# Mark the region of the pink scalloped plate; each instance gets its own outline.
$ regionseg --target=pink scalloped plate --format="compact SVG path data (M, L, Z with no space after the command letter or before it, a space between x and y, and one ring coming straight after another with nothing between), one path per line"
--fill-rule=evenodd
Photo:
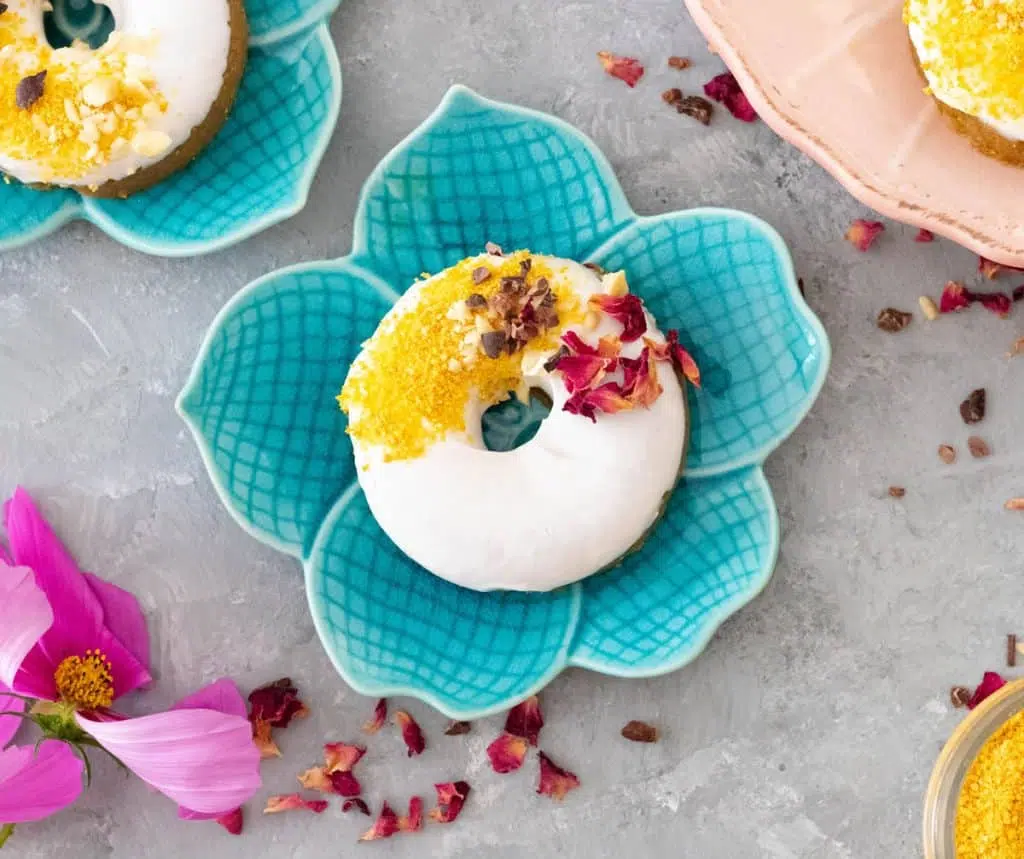
M684 0L698 26L735 75L757 111L775 131L825 167L857 198L880 213L947 237L987 257L1007 265L1024 266L1024 168L1008 167L977 152L947 124L923 89L902 18L903 0Z

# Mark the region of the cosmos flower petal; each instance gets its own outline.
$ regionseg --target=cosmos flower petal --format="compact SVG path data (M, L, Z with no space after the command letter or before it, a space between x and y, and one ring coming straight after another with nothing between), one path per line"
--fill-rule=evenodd
M79 715L78 723L144 781L187 809L202 814L226 814L249 800L260 787L259 752L252 741L251 725L243 716L206 709L181 709L168 712L113 722L98 722Z
M31 746L12 746L0 752L0 821L17 824L43 819L72 804L82 792L84 763L67 744L54 740L44 740L36 749Z
M109 631L144 668L148 669L150 662L150 644L148 630L145 618L137 599L133 594L90 573L86 572L84 576L89 586L102 608L104 624Z
M16 676L26 657L53 623L53 612L43 590L37 586L33 571L27 567L14 567L0 566L0 682L10 689L16 689Z

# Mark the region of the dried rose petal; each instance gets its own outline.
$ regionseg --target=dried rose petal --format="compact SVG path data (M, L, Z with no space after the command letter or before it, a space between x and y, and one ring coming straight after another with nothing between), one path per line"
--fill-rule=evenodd
M970 303L965 287L960 283L953 281L948 281L944 288L940 300L940 313L946 313L955 312L966 308Z
M626 398L637 406L648 408L656 401L664 390L658 380L656 361L653 353L649 347L645 347L638 359L623 359L624 378L623 389Z
M606 374L606 359L595 355L570 355L560 359L555 367L563 376L563 381L567 391L571 394L589 389L600 381Z
M297 793L284 795L272 796L267 799L267 804L264 810L264 814L271 814L300 809L305 809L320 815L328 806L327 800L307 800Z
M369 841L391 837L400 831L398 815L392 810L386 801L383 804L379 817L372 827L360 837L359 841Z
M596 413L600 411L610 414L633 409L633 404L623 394L622 388L616 382L609 382L593 390L581 391L574 394L569 398L563 407L564 411L582 416L596 423Z
M580 781L576 775L556 765L542 750L539 752L540 778L537 793L543 795L550 796L559 802L570 791L580 787Z
M452 721L445 730L444 732L446 736L455 736L464 735L470 733L472 729L471 723L467 721Z
M635 87L644 74L645 70L643 65L635 58L617 55L607 51L600 51L597 55L605 71L610 75L623 81L631 88Z
M399 819L399 829L403 832L415 832L422 829L423 821L423 801L419 796L415 796L410 799L408 813L407 815Z
M979 255L978 272L988 279L995 279L1004 271L1020 271L1024 270L1020 268L1012 266L1000 264Z
M407 748L407 753L409 757L421 754L425 747L425 740L418 724L406 711L396 711L395 720L401 730L403 740Z
M1020 285L1014 289L1011 296L1013 301L1016 302L1024 300L1024 285Z
M320 766L309 769L297 776L298 780L304 789L317 791L321 793L334 793L331 777L327 772L326 767Z
M1004 293L971 293L972 299L980 303L987 309L999 316L1006 319L1012 308L1012 298Z
M855 219L845 234L845 238L859 250L863 252L870 248L885 229L884 223L860 219Z
M430 818L439 823L451 823L458 817L471 790L470 785L464 781L434 784L437 795L437 807L430 812Z
M373 718L363 724L362 729L367 734L375 734L380 731L386 722L388 711L386 698L380 698L375 705Z
M529 745L525 738L515 736L507 733L503 733L487 747L487 753L494 771L500 774L505 774L518 770L522 765Z
M968 709L974 709L987 698L996 692L1006 684L1006 680L1000 675L994 672L985 672L982 681L975 690L967 703Z
M648 723L636 720L632 720L625 725L621 731L621 735L626 739L634 742L645 743L652 743L657 742L659 735L658 729Z
M647 331L647 320L642 301L638 296L631 294L620 296L612 296L604 293L592 295L589 300L590 306L612 317L622 324L624 329L620 339L624 343L636 341Z
M533 695L518 704L509 711L505 725L505 732L512 735L526 739L533 746L537 746L539 733L544 724L544 720L538 696Z
M324 744L324 756L327 773L344 772L350 772L366 753L366 749L364 747L339 742Z
M363 792L359 782L352 772L340 772L334 772L329 774L332 788L332 792L344 797L354 797L358 796Z
M281 751L273 739L272 730L270 723L258 718L252 725L254 743L259 750L261 759L265 759L273 757L281 757Z
M927 229L921 228L915 237L915 242L922 243L930 243L934 241L934 234Z
M298 699L298 691L289 678L283 678L252 691L248 698L250 706L249 719L254 723L258 720L267 721L273 728L286 728L293 718L303 718L309 714L309 709Z
M756 113L732 72L727 71L713 78L704 85L704 93L713 100L723 103L734 117L746 122L754 122L758 117Z
M240 807L232 811L215 819L215 822L224 828L230 835L240 835L243 829L244 817L243 809Z
M665 343L658 343L645 337L645 342L647 346L658 360L670 360L689 382L697 388L701 388L701 377L699 368L696 362L687 350L680 344L678 330L672 329L667 332Z
M564 333L562 339L563 343L573 354L591 356L599 356L609 360L617 358L621 351L621 340L613 335L607 335L599 339L598 346L592 346L581 338L576 332L571 330Z
M357 797L345 800L342 806L342 812L347 814L350 810L355 809L368 816L371 814L370 810L364 799Z

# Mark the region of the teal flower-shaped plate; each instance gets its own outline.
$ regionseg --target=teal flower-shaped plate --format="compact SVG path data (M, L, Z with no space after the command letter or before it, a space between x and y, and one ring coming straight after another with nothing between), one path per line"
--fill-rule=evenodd
M510 707L572 664L619 676L649 676L676 669L696 657L722 621L754 597L771 577L779 545L779 520L760 464L803 419L823 384L830 354L826 334L799 294L787 249L772 228L744 213L706 209L642 218L631 210L608 162L588 138L554 117L484 99L456 86L430 118L379 165L363 188L351 256L278 271L244 288L216 318L178 403L225 505L249 533L303 562L312 614L325 647L344 679L365 695L415 695L454 718L472 718ZM357 352L403 289L423 271L435 272L483 248L486 241L626 269L630 284L664 325L678 328L703 369L704 388L690 391L692 434L686 473L662 520L641 548L615 569L551 593L472 592L441 581L405 557L376 525L358 485L344 419L334 400ZM492 450L513 447L536 427L538 407L496 414L484 431Z
M248 61L234 108L214 141L188 167L166 180L126 200L86 198L69 189L40 190L15 183L0 183L0 252L43 237L73 219L90 221L117 241L140 251L161 256L193 256L227 247L294 215L303 208L315 173L337 123L342 91L340 64L326 23L340 0L245 0L251 31ZM89 0L56 0L46 28L51 40L78 38L96 45L102 42L113 20Z

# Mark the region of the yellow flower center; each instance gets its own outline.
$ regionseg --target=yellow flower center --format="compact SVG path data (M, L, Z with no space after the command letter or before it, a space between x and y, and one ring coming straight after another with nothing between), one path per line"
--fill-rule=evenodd
M58 666L55 673L55 683L62 700L74 706L76 710L91 711L109 707L114 700L114 692L111 663L103 653L98 650L87 650L84 656L67 656Z

